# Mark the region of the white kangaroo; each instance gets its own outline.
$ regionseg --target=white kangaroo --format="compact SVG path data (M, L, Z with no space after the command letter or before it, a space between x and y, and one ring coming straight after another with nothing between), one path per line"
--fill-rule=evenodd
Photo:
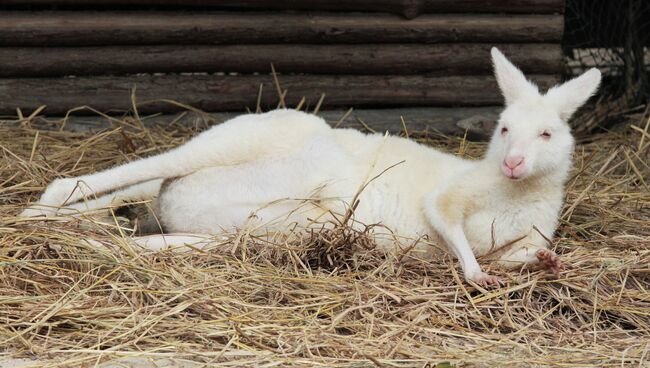
M566 120L597 90L601 74L596 68L543 94L494 47L491 52L497 81L506 103L484 158L480 160L466 160L419 144L404 138L363 133L349 129L333 129L320 117L293 110L277 110L262 114L242 115L205 131L183 145L167 152L96 173L73 178L57 179L50 184L38 202L22 212L21 216L53 215L62 212L62 205L77 209L105 207L148 198L157 198L156 214L166 232L214 234L224 229L248 227L252 220L268 231L285 231L291 223L309 224L328 214L342 213L362 185L369 182L360 195L353 217L359 223L384 225L392 236L377 233L378 244L395 247L394 239L442 239L460 262L466 280L486 286L500 283L499 279L483 272L474 255L494 255L500 264L511 268L534 263L558 273L562 265L557 255L548 248L548 240L553 237L563 200L565 183L571 166L574 141ZM94 200L84 200L91 194L106 194ZM421 242L415 248L432 248ZM308 208L301 199L312 199Z

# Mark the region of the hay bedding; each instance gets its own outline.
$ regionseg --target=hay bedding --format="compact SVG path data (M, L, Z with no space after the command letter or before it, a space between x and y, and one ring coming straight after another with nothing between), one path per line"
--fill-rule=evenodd
M19 220L14 216L55 177L80 175L165 150L181 143L201 128L172 124L165 127L145 128L141 121L130 117L114 121L114 129L98 133L75 133L42 128L34 119L0 124L2 158L0 200L0 345L11 356L41 360L35 365L66 366L92 366L116 359L125 366L241 366L416 367L455 364L459 366L606 366L647 366L650 358L650 150L649 119L637 117L619 131L595 136L577 147L575 171L568 185L568 196L555 246L567 267L558 280L548 280L542 272L495 272L508 281L504 288L480 291L461 281L457 264L446 258L434 262L405 257L387 256L374 252L367 236L342 226L332 231L317 233L302 243L265 244L240 232L212 249L185 253L166 251L155 253L132 248L124 238L130 231L118 217L110 223ZM419 140L466 156L479 157L485 145L422 133ZM98 248L79 242L83 237L106 241L114 246Z

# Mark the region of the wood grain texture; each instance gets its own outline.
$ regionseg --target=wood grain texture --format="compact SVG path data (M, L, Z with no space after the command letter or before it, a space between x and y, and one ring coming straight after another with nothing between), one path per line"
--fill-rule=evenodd
M448 108L425 107L409 108L375 109L355 109L351 112L344 110L329 110L321 111L317 114L325 119L332 127L353 128L363 131L383 132L388 131L392 134L404 134L405 130L410 134L425 132L437 132L448 135L464 136L467 130L467 138L485 140L489 138L493 130L502 107L498 106L488 107L470 107ZM147 116L141 116L144 125L150 127L159 125L168 126L172 123L190 126L210 126L222 123L242 114L244 112L228 112L206 113L184 112L180 114L171 114ZM65 130L78 132L95 131L116 127L114 121L101 116L73 116L66 118ZM481 121L484 124L476 124L468 129L463 122L471 121ZM46 121L58 121L64 118L48 116ZM42 124L43 129L52 128L52 124ZM37 118L34 125L41 129ZM126 129L129 127L121 126Z
M118 110L127 110L131 108L130 92L135 88L140 112L162 113L182 110L178 106L161 100L167 99L190 105L205 111L242 111L245 107L255 108L259 86L263 85L261 104L266 109L276 106L278 99L275 87L269 75L210 76L206 75L166 75L158 76L51 78L0 79L0 113L13 115L18 107L27 113L42 105L47 105L46 114L64 114L70 109L83 105L89 105L101 111ZM306 99L306 105L314 106L323 92L325 96L323 108L358 106L378 107L411 106L490 106L502 104L502 98L492 77L484 76L456 77L400 76L339 76L285 75L279 77L282 88L288 90L286 100L288 106L296 106L303 95ZM540 83L543 89L557 82L556 76L532 75L531 79Z
M21 12L0 12L0 46L67 46L204 44L329 43L424 43L461 42L509 43L526 42L560 42L563 31L563 17L559 15L521 15L516 17L499 14L427 14L412 20L406 20L399 16L387 14L333 13L298 13L150 12L103 12L89 11Z
M117 46L74 48L0 48L0 77L41 77L75 75L111 75L147 73L217 72L235 72L242 73L269 72L272 63L279 72L326 74L403 74L458 75L491 74L490 44L391 45L258 45L184 46ZM497 46L526 73L551 74L560 74L563 62L560 44L510 44Z
M115 6L123 5L170 6L188 6L211 7L226 9L263 9L286 10L297 10L360 11L370 11L398 13L408 18L413 18L422 13L443 13L466 12L478 13L482 12L495 13L535 13L539 14L560 13L564 12L564 0L356 0L352 1L346 0L134 0L3 0L3 5L39 5L90 6L106 5Z

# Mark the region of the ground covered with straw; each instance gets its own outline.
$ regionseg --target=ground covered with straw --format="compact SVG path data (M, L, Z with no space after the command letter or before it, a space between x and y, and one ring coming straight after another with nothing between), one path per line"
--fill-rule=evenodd
M329 367L570 366L647 366L650 361L650 144L648 117L636 117L616 130L582 139L576 149L575 165L554 246L567 267L557 280L537 271L493 271L507 281L505 287L489 290L478 289L462 281L457 264L452 259L420 260L404 257L392 257L373 252L365 236L342 227L316 236L309 243L268 245L264 252L250 240L233 233L231 242L191 252L153 252L135 248L123 239L131 234L118 217L113 224L94 221L49 221L17 219L16 214L55 178L84 174L169 149L205 127L174 124L145 128L139 118L114 119L110 128L100 132L76 133L59 129L61 121L48 123L28 118L0 123L0 349L0 353L39 366L95 366L111 361L128 366L325 366ZM479 157L486 145L436 135L411 133L422 142L469 157ZM84 238L102 240L114 246L97 248L79 241ZM235 253L232 241L245 244ZM350 247L362 252L352 256Z

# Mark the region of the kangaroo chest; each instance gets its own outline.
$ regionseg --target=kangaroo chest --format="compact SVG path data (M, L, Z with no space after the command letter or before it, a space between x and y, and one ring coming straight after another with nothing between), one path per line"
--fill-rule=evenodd
M545 242L544 237L551 238L557 221L557 214L558 208L548 201L538 201L527 199L522 199L499 203L489 203L467 217L463 225L465 233L470 244L477 255L485 254L494 249L523 238L532 243Z

